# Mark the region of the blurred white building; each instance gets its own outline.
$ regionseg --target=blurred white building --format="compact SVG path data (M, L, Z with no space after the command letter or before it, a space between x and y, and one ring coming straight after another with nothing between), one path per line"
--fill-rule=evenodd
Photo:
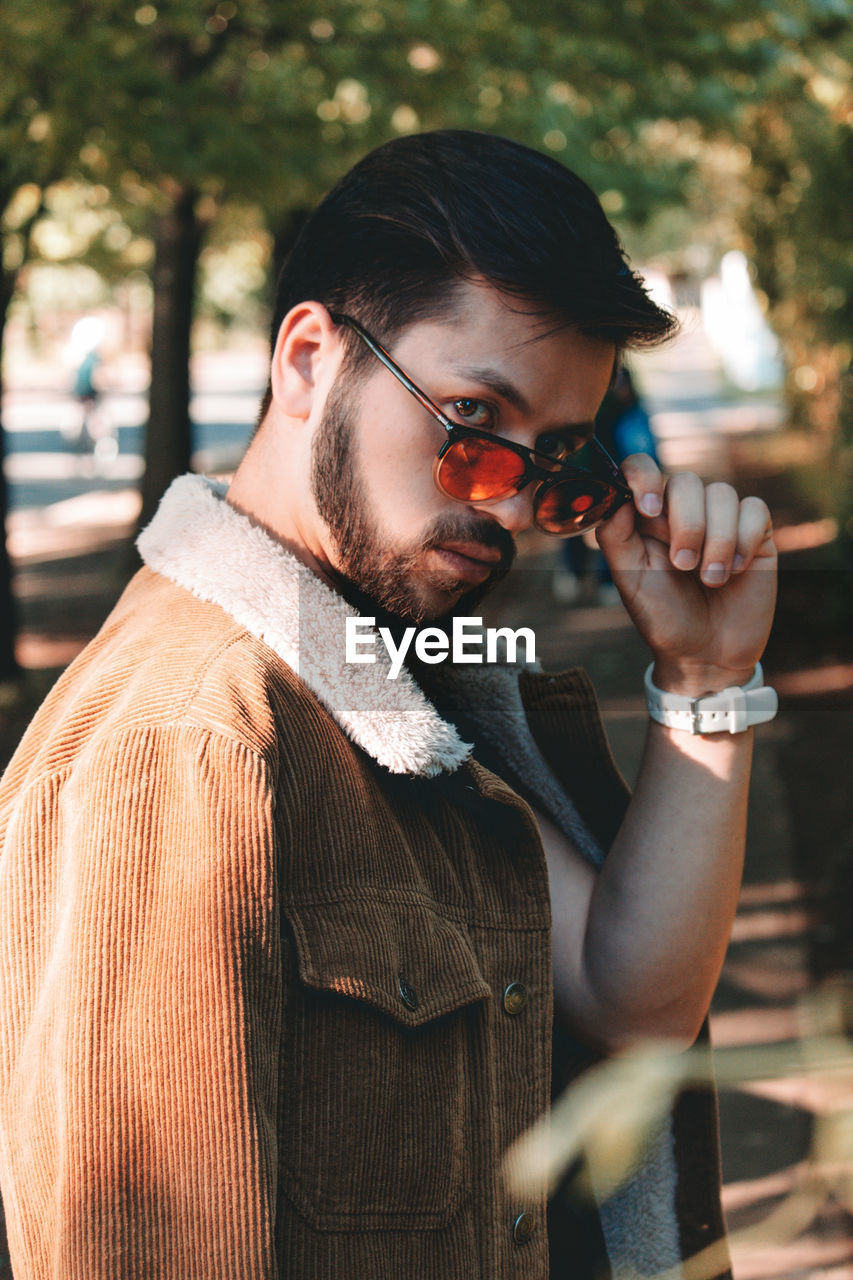
M731 382L744 391L756 391L778 388L783 381L784 369L778 341L766 321L752 285L747 259L740 251L734 250L726 254L721 261L719 276L704 280L701 291L701 309L703 326L710 341L719 355L725 374Z

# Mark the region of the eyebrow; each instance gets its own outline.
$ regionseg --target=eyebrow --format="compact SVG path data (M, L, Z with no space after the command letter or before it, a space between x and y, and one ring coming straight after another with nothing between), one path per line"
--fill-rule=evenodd
M487 388L525 415L532 416L532 410L528 401L519 388L498 370L490 366L454 366L452 371L455 375L474 381ZM550 429L549 434L562 433L576 435L590 435L594 430L594 421L586 420L582 422L564 424Z
M491 390L522 413L531 415L531 406L519 388L495 368L488 366L465 365L454 367L453 373L463 378L477 382Z

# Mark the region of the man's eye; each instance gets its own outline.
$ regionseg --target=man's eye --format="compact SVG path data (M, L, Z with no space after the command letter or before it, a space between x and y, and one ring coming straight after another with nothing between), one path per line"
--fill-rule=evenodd
M481 401L470 398L459 398L453 404L454 412L469 425L482 428L491 427L494 423L494 416L490 406Z
M537 452L557 461L567 460L577 449L578 445L576 440L570 440L563 436L552 434L544 434L538 437L535 447Z

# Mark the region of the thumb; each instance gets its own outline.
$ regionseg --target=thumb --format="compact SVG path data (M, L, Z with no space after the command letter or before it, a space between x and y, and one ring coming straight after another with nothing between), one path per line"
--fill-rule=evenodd
M596 530L596 540L606 559L609 567L614 573L643 569L646 559L646 549L644 541L637 528L637 517L633 504L625 504L613 516Z

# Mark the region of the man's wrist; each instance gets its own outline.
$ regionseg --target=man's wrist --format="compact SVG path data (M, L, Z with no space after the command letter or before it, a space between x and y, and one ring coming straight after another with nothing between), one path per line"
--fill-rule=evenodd
M707 690L701 696L679 693L657 687L652 676L653 665L648 666L644 679L647 706L651 718L670 729L687 731L693 735L722 733L737 734L744 732L753 725L765 723L777 714L778 700L775 690L764 686L761 664L756 662L750 677L739 685L728 686L722 691Z
M706 694L716 693L728 688L745 685L752 677L755 668L754 664L744 667L728 668L706 663L694 663L655 657L651 678L658 689L692 698L700 697Z

